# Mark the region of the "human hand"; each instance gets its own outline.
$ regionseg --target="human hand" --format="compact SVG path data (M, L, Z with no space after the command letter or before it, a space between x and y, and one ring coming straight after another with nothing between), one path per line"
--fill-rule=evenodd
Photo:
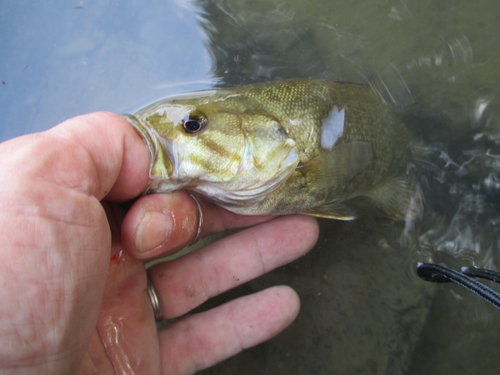
M0 373L95 374L188 374L212 365L246 348L268 339L286 327L298 314L299 300L294 291L284 286L271 288L233 301L209 311L184 317L157 331L149 298L146 290L147 276L143 261L172 253L194 242L198 234L199 212L197 203L185 192L144 196L137 200L127 212L114 202L124 202L138 196L148 184L149 153L142 140L124 119L113 114L97 113L72 119L46 132L18 138L0 145L0 283ZM203 218L201 236L232 228L252 227L170 262L154 266L149 271L158 295L163 316L168 319L183 315L209 298L295 259L309 250L317 239L318 228L314 219L305 216L267 217L238 216L206 202L199 202Z

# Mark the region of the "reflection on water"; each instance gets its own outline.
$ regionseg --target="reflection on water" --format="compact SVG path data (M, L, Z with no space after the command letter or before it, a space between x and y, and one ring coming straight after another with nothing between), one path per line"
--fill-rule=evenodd
M435 216L429 220L433 222L432 227L420 234L419 243L419 248L421 252L427 251L433 261L439 261L445 254L449 259L441 261L453 261L457 267L460 263L485 268L496 269L496 258L500 250L498 240L495 235L498 231L500 215L498 211L499 186L497 182L499 175L498 156L491 155L491 149L477 148L463 152L464 160L461 164L455 163L443 150L439 150L442 166L434 177L445 193L446 205L441 208L442 212L437 211L438 204L428 207L429 214ZM431 190L428 195L433 195Z
M177 91L210 88L213 81L208 74L210 62L208 54L203 45L202 33L197 26L197 17L191 8L181 7L173 3L155 0L140 5L130 1L97 1L48 0L43 2L13 1L3 2L0 14L0 50L2 57L0 64L0 80L6 83L0 86L0 107L2 111L2 140L30 132L45 130L70 117L89 112L102 110L120 113L134 111L150 102Z
M464 290L448 285L438 286L423 282L415 274L417 261L434 261L453 267L470 266L499 269L500 129L499 115L500 49L500 3L495 0L466 1L401 0L336 2L325 0L205 0L92 2L55 0L37 4L8 3L1 14L0 104L3 116L2 139L47 128L70 116L96 110L131 112L161 97L186 91L300 77L367 83L414 134L414 164L425 199L425 210L420 220L404 223L390 220L373 211L360 212L360 218L354 222L320 221L322 237L313 251L304 258L208 303L203 309L229 298L277 284L289 284L299 292L303 308L295 324L276 338L204 372L212 374L257 373L288 374L401 374L498 373L500 362L491 348L500 346L500 313Z

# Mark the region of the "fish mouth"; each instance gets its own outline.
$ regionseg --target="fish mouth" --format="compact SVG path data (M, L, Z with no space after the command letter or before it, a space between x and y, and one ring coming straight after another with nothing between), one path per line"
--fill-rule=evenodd
M143 138L147 145L148 149L150 153L150 160L153 161L156 153L156 147L152 137L148 130L148 127L133 115L125 114L120 115L125 118L132 126Z
M152 128L146 123L139 118L132 115L124 114L123 116L135 129L144 139L150 153L150 167L149 172L151 180L148 191L152 191L171 192L179 189L190 183L185 181L179 182L175 177L179 168L179 160L175 148L174 142L168 140L161 136Z

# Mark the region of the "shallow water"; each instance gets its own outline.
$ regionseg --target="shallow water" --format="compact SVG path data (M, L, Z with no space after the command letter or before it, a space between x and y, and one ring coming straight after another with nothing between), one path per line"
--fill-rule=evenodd
M407 224L383 218L377 211L358 211L360 219L350 223L321 220L321 237L315 249L301 259L208 303L203 308L276 284L289 284L297 290L303 304L297 321L278 337L208 370L207 374L257 373L290 374L326 373L337 374L442 374L499 373L500 361L493 348L499 347L500 312L466 291L447 284L436 286L421 281L415 274L416 262L436 261L457 269L463 266L477 266L496 270L499 266L500 184L500 68L500 3L494 0L471 1L363 1L245 0L151 1L139 3L130 1L62 1L32 2L8 2L0 12L0 106L3 116L1 140L48 128L74 115L100 110L129 113L161 97L186 91L297 77L311 77L371 84L388 106L392 107L415 135L414 161L425 197L425 212L419 220Z

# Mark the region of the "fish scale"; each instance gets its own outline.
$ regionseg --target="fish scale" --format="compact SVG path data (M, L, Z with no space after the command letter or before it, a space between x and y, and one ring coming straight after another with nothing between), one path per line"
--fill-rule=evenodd
M146 139L152 155L150 192L169 192L185 188L234 212L245 214L286 214L300 212L317 216L348 220L357 216L344 202L358 196L368 197L389 216L398 219L406 219L416 216L423 206L418 186L405 170L409 162L411 135L392 113L366 85L307 79L295 79L229 88L161 100L126 118ZM188 118L203 125L193 133L183 125Z

